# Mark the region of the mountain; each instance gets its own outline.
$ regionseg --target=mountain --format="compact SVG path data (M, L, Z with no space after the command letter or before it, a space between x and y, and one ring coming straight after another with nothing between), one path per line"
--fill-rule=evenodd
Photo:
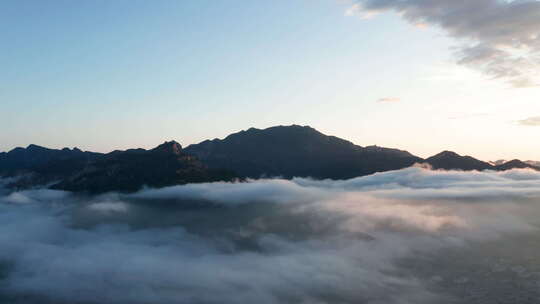
M160 187L190 183L221 181L230 181L236 178L235 174L227 170L211 169L191 155L184 152L180 144L174 141L162 143L163 144L151 150L137 149L122 151L113 151L87 164L85 168L78 173L65 179L59 183L52 186L53 189L98 193L112 191L124 191L128 192L140 190L143 186Z
M362 147L340 138L326 135L308 126L291 125L259 129L253 128L230 135L223 139L208 140L184 148L175 141L166 142L151 150L133 149L104 154L65 148L58 150L31 145L26 148L16 148L6 153L0 153L0 177L18 177L7 186L18 189L47 185L55 189L96 193L112 191L137 191L144 186L159 187L190 183L226 181L248 178L273 177L310 177L318 179L346 179L380 172L405 168L418 163L428 163L433 169L456 170L507 170L517 168L527 168L540 170L539 166L517 160L488 163L469 156L462 156L452 151L445 151L426 159L419 158L406 151L375 146Z
M527 168L531 169L540 170L540 167L532 165L517 159L515 159L495 166L495 169L501 171L519 168L522 169Z
M273 127L262 130L254 128L232 134L221 140L217 139L204 141L198 144L188 146L185 151L196 156L212 168L224 168L232 170L245 177L258 178L262 176L291 178L296 176L303 177L343 179L385 171L404 168L412 165L422 159L404 151L373 146L369 147L362 147L345 140L332 136L325 135L310 127L294 125Z
M502 171L514 169L522 169L526 168L540 171L540 167L532 165L516 159L510 161L500 160L493 162L485 162L469 156L462 156L454 152L448 151L444 151L436 155L426 159L423 163L427 163L434 169L439 169L450 170L454 169L467 171L472 170L491 170Z
M501 159L499 160L493 161L489 161L489 165L490 164L493 166L498 166L503 164L507 162L507 160Z
M101 153L88 152L84 152L77 148L70 149L66 148L60 150L56 149L51 149L35 145L30 145L26 148L19 147L7 152L0 153L0 175L10 175L17 174L26 170L33 170L40 167L45 166L49 163L56 161L64 161L70 159L82 159L89 160L98 157Z
M428 164L434 169L439 169L450 170L455 169L468 171L471 170L480 170L495 169L492 165L488 163L474 158L470 156L462 156L454 152L450 151L443 151L443 152L428 158L423 162Z
M526 163L533 166L538 167L540 167L540 161L539 161L528 160L524 162Z
M10 185L19 188L26 188L31 186L47 184L56 181L81 170L85 167L87 163L101 156L101 153L88 152L84 152L77 148L51 149L35 145L30 145L26 148L16 148L8 152L0 153L0 177L18 177L17 181Z

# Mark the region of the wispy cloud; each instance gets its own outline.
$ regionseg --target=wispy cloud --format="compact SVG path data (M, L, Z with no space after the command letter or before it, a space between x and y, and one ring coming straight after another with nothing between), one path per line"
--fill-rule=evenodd
M401 100L400 98L394 97L383 97L385 98L381 98L376 101L382 103L387 103L400 102Z
M537 117L531 117L521 120L518 121L518 125L519 124L523 126L540 126L540 116L535 116Z
M489 114L487 113L456 113L449 117L448 118L452 120L465 119L477 118L482 117L489 116Z
M382 12L391 11L397 12L405 19L415 25L435 26L443 29L451 36L459 40L459 44L456 54L456 60L459 64L476 69L491 77L498 79L503 79L515 87L529 87L540 86L540 19L540 2L535 0L506 1L494 0L476 0L472 1L452 0L359 0L347 11L347 15L371 16Z

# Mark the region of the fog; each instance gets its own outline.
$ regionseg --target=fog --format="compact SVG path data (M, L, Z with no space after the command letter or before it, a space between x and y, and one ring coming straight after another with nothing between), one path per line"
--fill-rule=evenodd
M145 190L132 194L110 193L98 196L86 196L66 192L38 189L16 192L0 188L0 303L348 303L538 303L540 298L540 236L538 232L540 209L540 173L529 170L494 172L433 171L416 167L342 181L301 179L285 180L254 180L243 183L219 183L187 185Z

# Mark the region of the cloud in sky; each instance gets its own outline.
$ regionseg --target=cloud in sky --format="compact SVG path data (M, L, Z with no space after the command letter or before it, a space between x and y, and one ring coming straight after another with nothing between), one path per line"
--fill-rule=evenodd
M540 187L540 173L528 170L515 170L503 172L449 172L410 168L342 181L299 179L287 180L261 180L235 184L225 183L188 185L146 190L128 195L113 193L92 197L79 196L59 191L35 190L0 195L0 249L0 302L36 304L46 301L57 303L256 303L445 303L471 294L478 287L476 295L509 304L521 295L534 299L540 277L528 259L521 260L522 255L513 255L513 248L537 252ZM498 269L515 269L520 289L514 293L507 288L508 273L501 277ZM490 245L506 252L504 261L497 257ZM474 282L469 289L466 282Z
M454 120L465 119L469 119L483 117L489 116L489 114L487 113L482 113L478 112L480 113L456 113L451 116L448 117L449 119Z
M364 16L372 16L378 13L390 11L398 12L405 19L415 25L436 26L444 30L451 36L459 40L459 46L456 53L458 63L481 71L486 75L498 79L503 79L515 87L531 87L540 85L540 18L540 2L535 0L504 1L499 0L359 0L348 11L349 15L354 13Z
M521 120L518 121L518 125L519 124L523 126L540 126L540 116L535 116L537 117L531 117Z
M394 97L383 97L385 98L381 98L376 101L382 103L387 103L400 102L401 100L400 98Z

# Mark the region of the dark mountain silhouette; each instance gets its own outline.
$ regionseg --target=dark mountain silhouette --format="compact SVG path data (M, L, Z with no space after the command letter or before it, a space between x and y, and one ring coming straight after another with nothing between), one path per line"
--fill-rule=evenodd
M532 165L516 159L509 161L500 160L500 161L488 163L469 156L462 156L454 152L448 151L444 151L425 160L424 163L428 163L433 169L439 169L450 170L454 169L467 171L470 170L491 170L502 171L514 169L521 169L528 168L540 171L540 167Z
M137 191L144 186L159 187L181 184L220 181L230 181L236 178L235 174L227 170L209 169L195 157L184 152L180 144L171 140L151 150L137 149L122 151L114 151L101 157L90 163L79 173L69 177L51 188L56 189L74 191L84 191L94 193L113 191Z
M102 154L91 152L84 152L77 148L70 149L66 148L60 150L47 148L35 145L30 145L26 148L19 147L7 152L0 153L0 174L4 175L17 174L26 170L33 170L42 166L47 166L47 164L56 161L64 161L68 159L79 159L90 160L98 157Z
M31 145L26 148L17 148L5 153L0 153L0 177L17 177L16 181L8 185L14 188L25 188L41 185L51 185L55 189L90 192L125 191L135 191L144 186L159 187L179 184L220 181L230 181L235 179L269 177L310 177L320 179L346 179L384 171L401 169L419 163L428 163L433 169L456 170L507 170L517 168L528 168L540 170L538 166L515 160L495 165L449 151L445 151L424 160L405 151L374 146L362 147L337 137L325 135L310 127L293 125L272 127L263 130L254 128L229 135L223 139L207 140L183 149L176 141L167 142L151 150L133 149L102 154L82 151L76 148L57 150Z
M454 152L448 151L443 151L443 152L428 158L423 163L427 163L434 169L439 169L450 170L455 169L468 171L469 170L481 170L494 169L494 166L486 162L484 162L469 156L462 156Z
M47 184L64 178L82 170L88 163L100 157L103 154L91 152L84 152L77 148L52 149L47 148L35 145L30 145L26 148L16 148L6 153L0 153L0 177L12 177L17 176L18 180L11 185L17 188L26 188L31 186Z
M310 127L293 125L273 127L262 130L253 128L229 135L223 140L217 139L204 141L198 144L187 146L186 152L193 154L213 168L226 168L234 171L242 176L256 178L263 176L273 177L278 176L289 178L297 176L302 177L344 179L384 171L405 168L423 160L405 151L376 147L362 147L345 140L332 136L325 135Z
M517 159L512 160L499 165L495 166L495 169L501 171L519 168L523 169L524 168L528 168L538 170L540 170L540 167L529 164L524 162Z

